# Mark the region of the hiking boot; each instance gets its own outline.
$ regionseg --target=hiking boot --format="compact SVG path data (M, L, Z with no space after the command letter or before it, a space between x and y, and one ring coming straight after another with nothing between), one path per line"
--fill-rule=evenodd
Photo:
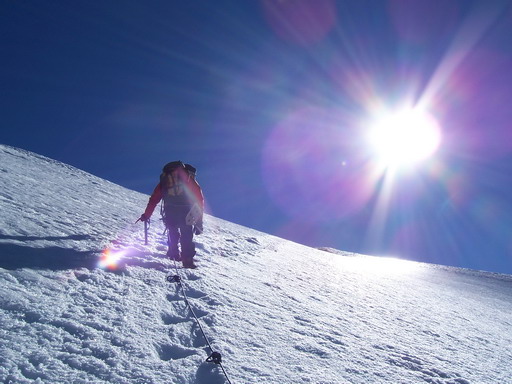
M182 260L183 266L183 268L193 269L197 268L197 265L194 264L193 260Z

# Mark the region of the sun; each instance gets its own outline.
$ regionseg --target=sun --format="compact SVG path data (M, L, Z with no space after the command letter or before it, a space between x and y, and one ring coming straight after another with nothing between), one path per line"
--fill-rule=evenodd
M441 134L439 125L434 117L429 113L415 109L407 109L389 113L386 113L375 120L369 131L368 139L373 156L379 165L384 168L393 168L393 169L413 167L420 163L434 154L440 145L441 139Z

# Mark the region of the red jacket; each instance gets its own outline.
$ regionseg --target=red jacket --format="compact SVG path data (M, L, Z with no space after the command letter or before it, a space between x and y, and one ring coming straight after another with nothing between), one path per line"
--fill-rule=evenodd
M185 186L193 197L193 201L191 201L191 205L197 203L204 211L204 199L201 187L199 185L195 179L191 178L185 183ZM162 198L163 197L162 190L160 183L158 183L153 192L150 198L145 211L144 214L147 218L150 218L155 208Z

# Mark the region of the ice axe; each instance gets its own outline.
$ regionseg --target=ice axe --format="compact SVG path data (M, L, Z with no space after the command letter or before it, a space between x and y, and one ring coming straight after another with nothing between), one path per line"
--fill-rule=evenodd
M148 245L148 237L149 221L151 220L147 219L143 221L144 223L144 229L145 245ZM142 221L140 217L135 223L135 224L139 222L140 221Z

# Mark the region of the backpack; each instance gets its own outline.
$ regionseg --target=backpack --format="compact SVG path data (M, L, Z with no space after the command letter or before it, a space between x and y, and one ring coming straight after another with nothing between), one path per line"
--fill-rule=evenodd
M185 168L188 172L189 176L194 180L197 173L197 169L193 166L190 164L184 164Z
M165 165L160 176L160 185L162 192L162 196L164 204L164 207L169 206L174 206L187 205L189 201L186 186L188 182L189 175L183 162L179 161L174 161Z

